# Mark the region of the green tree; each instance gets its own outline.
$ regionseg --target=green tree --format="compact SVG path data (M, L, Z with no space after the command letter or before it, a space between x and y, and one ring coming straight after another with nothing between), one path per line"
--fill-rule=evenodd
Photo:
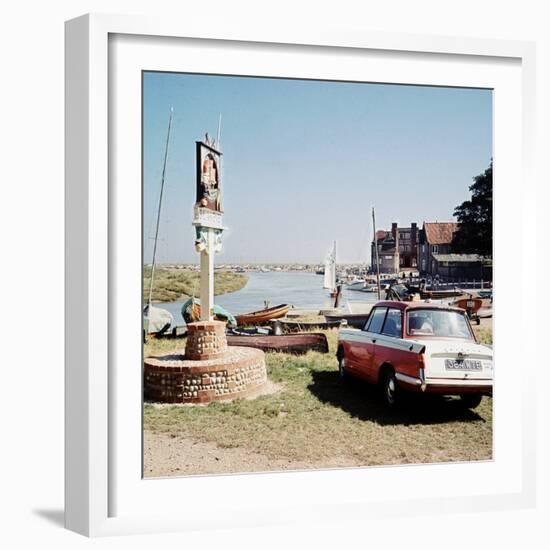
M465 253L475 253L485 256L492 256L493 210L493 164L491 160L490 166L481 174L474 178L474 182L469 188L472 194L471 200L465 201L455 208L454 215L458 219L459 226L454 238L453 245L455 251Z

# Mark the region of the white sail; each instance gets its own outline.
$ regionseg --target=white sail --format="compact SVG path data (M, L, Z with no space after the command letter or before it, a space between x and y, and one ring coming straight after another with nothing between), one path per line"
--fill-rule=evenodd
M324 282L323 287L332 291L336 288L336 242L334 242L333 247L329 252L326 257L325 263Z

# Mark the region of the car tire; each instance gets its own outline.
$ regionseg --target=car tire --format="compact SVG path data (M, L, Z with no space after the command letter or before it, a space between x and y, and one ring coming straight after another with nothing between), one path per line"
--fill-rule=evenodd
M338 358L338 370L340 379L347 382L349 379L349 375L346 369L346 361L345 356L344 354L340 354Z
M383 395L384 403L390 408L395 408L400 404L402 396L393 369L388 369L384 371L381 381L382 397Z
M467 409L475 409L481 402L482 398L482 394L464 394L460 396L460 400L459 402L461 407Z

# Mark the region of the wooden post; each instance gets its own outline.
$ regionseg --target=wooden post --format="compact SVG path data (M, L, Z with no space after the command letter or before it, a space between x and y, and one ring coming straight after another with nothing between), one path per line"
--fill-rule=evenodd
M342 284L338 284L336 288L336 293L334 305L334 308L338 308L340 307L342 292Z
M214 301L214 232L211 228L207 230L208 238L208 243L206 249L200 252L200 290L201 312L200 321L210 321L213 319L212 312Z

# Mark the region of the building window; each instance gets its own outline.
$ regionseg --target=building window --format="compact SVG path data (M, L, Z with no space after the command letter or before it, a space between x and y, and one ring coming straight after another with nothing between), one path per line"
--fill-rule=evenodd
M438 252L438 245L433 245L432 249L432 253L437 254Z

